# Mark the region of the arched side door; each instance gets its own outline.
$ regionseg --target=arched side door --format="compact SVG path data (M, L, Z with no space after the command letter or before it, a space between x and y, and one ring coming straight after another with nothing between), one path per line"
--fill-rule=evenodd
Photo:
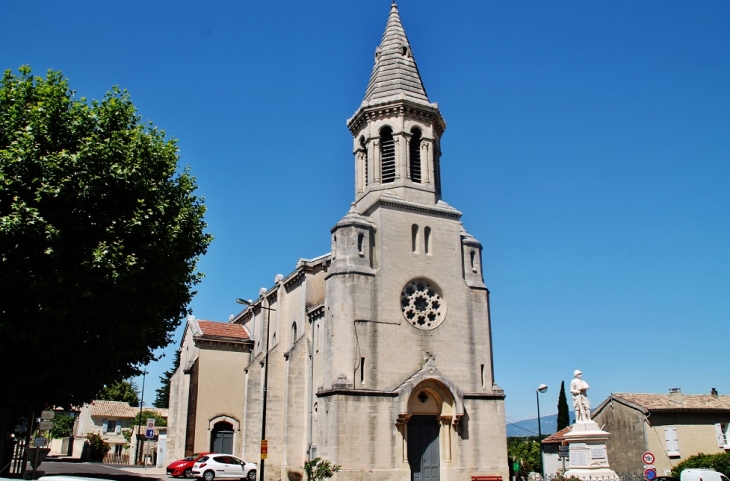
M218 453L233 454L233 437L234 433L232 424L225 421L221 421L216 423L211 434L211 446L210 451Z

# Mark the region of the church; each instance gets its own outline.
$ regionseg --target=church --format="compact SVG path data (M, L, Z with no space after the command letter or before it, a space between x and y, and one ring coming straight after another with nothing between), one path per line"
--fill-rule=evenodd
M461 224L462 213L441 199L441 137L447 127L437 104L429 101L396 5L392 5L363 101L347 123L353 138L354 172L354 200L343 218L331 229L331 252L314 259L299 261L293 273L276 276L273 288L266 289L229 323L242 326L244 331L214 331L191 319L180 349L180 367L171 380L169 458L220 447L250 462L261 463L262 438L266 440L264 480L301 479L304 462L319 456L341 467L334 480L467 480L475 475L508 477L504 392L495 382L488 291L483 279L481 245ZM216 362L239 367L226 369L226 383L215 391L197 388Z

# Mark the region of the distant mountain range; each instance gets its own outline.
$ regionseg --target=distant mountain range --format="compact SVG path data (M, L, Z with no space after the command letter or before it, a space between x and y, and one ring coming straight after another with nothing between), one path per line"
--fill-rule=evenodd
M534 418L511 423L507 422L506 431L508 437L520 437L537 436L538 432L538 418ZM543 436L555 433L557 430L557 414L551 414L553 415L541 416L541 428ZM569 413L571 422L573 422L575 418L574 410Z

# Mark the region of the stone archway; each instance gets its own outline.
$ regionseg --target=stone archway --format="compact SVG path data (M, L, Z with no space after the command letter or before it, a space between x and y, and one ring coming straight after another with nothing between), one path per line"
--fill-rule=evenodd
M407 405L407 414L401 417L403 423L404 445L404 459L410 467L412 481L439 481L442 462L451 462L451 438L452 424L455 419L455 400L449 388L437 379L429 378L421 381L411 389Z

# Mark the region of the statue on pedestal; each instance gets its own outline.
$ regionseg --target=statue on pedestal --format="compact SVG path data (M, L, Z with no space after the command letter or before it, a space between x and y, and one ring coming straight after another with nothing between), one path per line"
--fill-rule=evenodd
M570 388L573 398L574 409L576 414L576 423L583 423L590 422L590 403L587 396L587 390L589 389L589 385L582 378L582 372L579 370L574 370L574 378L571 382Z

